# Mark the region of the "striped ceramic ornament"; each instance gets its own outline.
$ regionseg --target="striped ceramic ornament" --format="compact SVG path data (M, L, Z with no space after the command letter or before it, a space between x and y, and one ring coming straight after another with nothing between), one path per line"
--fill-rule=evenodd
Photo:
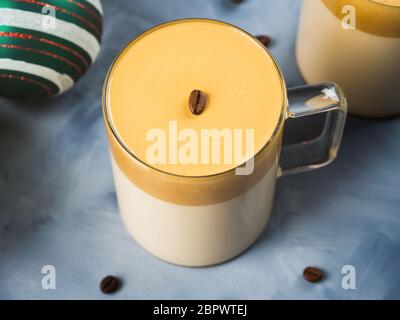
M99 54L102 29L102 8L100 0L0 0L0 96L12 98L31 98L46 97L60 94L71 88L74 84L88 69Z

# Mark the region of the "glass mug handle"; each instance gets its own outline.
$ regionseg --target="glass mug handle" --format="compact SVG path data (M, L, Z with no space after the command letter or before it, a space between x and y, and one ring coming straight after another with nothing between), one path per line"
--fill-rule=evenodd
M346 119L347 109L347 103L342 89L334 83L326 82L297 87L288 90L288 119L292 118L294 119L315 114L326 113L325 122L322 132L317 138L311 140L285 146L282 147L280 162L279 176L298 173L315 169L322 167L332 162L336 157L340 144Z

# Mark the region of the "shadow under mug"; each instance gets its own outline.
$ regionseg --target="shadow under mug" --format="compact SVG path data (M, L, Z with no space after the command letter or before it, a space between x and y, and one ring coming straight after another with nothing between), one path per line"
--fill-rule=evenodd
M254 157L254 172L250 175L237 175L234 169L213 175L194 177L174 175L151 167L136 157L123 142L115 129L110 117L107 95L110 72L105 82L103 94L103 113L108 135L114 179L119 207L124 222L127 228L140 245L155 256L171 263L188 266L204 266L216 264L226 261L240 254L254 243L263 230L270 217L276 182L280 176L314 169L324 166L335 159L341 140L346 117L347 107L345 96L340 88L336 84L327 82L295 88L288 90L281 111L280 119L271 138ZM324 130L316 139L282 147L282 135L286 120L313 115L326 112ZM280 74L283 90L286 90L285 82L276 61L272 58Z

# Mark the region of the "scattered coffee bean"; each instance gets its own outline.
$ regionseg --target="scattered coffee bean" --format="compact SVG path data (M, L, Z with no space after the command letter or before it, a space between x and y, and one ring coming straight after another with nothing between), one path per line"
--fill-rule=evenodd
M102 279L101 283L100 284L100 288L102 292L108 294L113 293L119 289L121 283L119 279L113 276L111 276L109 275Z
M189 99L189 103L190 111L195 115L200 115L204 110L206 106L207 102L207 97L205 93L199 90L193 90L190 95Z
M314 283L318 282L322 279L323 275L323 272L319 269L315 267L308 267L304 269L303 274L304 279L312 283Z
M270 37L266 35L260 35L255 37L266 47L270 46L269 45L272 41L271 37Z

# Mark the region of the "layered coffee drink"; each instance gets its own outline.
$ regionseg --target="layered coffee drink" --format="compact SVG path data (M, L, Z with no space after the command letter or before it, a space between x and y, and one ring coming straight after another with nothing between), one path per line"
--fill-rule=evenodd
M189 19L164 24L145 33L128 45L117 58L110 70L104 91L104 109L110 143L115 184L120 211L128 230L143 247L162 259L179 264L197 266L218 263L239 254L252 243L262 231L269 217L278 169L277 160L279 155L286 101L286 90L281 74L274 60L257 40L245 32L227 24L216 21ZM251 167L248 174L238 174L237 167L244 169L249 161ZM203 108L195 110L203 102Z
M301 74L307 82L330 80L339 84L345 91L349 105L349 112L355 115L370 117L386 117L400 114L400 91L398 87L400 80L400 0L305 0L303 6L300 22L297 45L297 59Z

